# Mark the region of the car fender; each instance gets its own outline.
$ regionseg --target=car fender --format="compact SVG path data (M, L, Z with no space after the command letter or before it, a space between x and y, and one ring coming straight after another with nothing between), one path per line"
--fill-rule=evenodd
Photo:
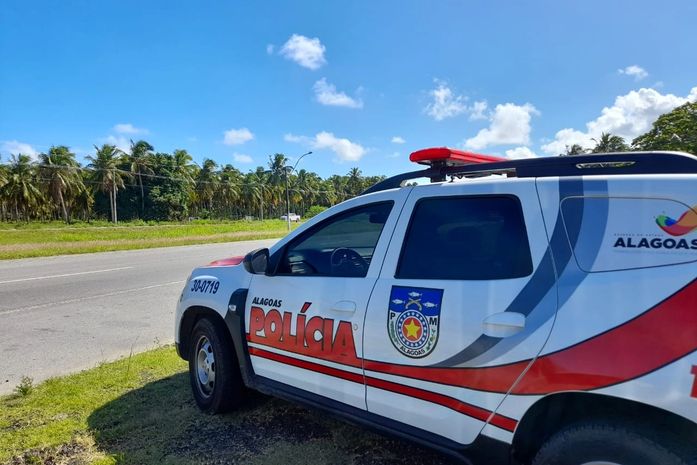
M253 275L244 269L240 260L235 264L215 264L226 261L214 262L210 265L196 268L188 279L181 293L176 312L175 321L175 343L180 344L183 336L181 326L188 312L203 309L207 309L216 313L224 320L228 314L231 297L238 289L248 289Z

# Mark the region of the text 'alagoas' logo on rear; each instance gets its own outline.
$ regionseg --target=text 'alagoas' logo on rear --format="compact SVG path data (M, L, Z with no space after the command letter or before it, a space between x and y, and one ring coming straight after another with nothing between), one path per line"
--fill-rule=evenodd
M689 233L697 229L697 205L684 213L676 220L666 215L659 215L656 219L657 225L665 232L673 236L681 236Z
M697 230L697 205L684 213L676 220L664 214L660 215L655 218L655 222L662 231L677 239L661 237L657 234L633 234L617 235L613 248L632 249L689 250L697 250L697 239L676 238L685 235Z
M441 306L443 290L439 289L420 288L393 286L391 291L388 309L387 329L391 342L400 353L412 358L418 358L425 357L433 351L438 340Z

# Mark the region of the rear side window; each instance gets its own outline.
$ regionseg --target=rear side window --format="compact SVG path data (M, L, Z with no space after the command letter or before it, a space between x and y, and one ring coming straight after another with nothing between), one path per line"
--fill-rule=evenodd
M410 279L487 280L518 278L532 274L532 260L521 207L518 199L511 196L491 196L469 197L440 197L420 200L415 206L404 242L395 278Z
M606 272L656 267L689 263L697 261L697 209L678 201L662 198L604 197L568 197L561 202L561 209L569 241L579 268L586 272Z

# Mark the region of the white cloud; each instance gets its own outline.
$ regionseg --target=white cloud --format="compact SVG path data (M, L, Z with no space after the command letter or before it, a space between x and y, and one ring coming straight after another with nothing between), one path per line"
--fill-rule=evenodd
M17 155L22 154L30 156L32 159L36 159L39 153L38 151L34 149L31 145L26 143L20 142L16 140L6 140L4 141L0 141L0 153L11 155Z
M460 95L456 95L450 87L444 82L436 80L437 85L436 88L429 91L432 101L425 106L424 111L437 121L456 116L467 111L466 97Z
M387 158L397 158L401 157L401 153L396 151L392 153L387 155Z
M284 141L288 142L297 143L305 143L305 144L309 143L309 138L306 136L301 136L295 135L291 133L288 133L284 135Z
M618 73L634 77L635 81L640 81L648 76L648 72L640 66L636 65L632 65L626 67L622 69L618 69Z
M391 142L395 144L404 144L406 141L402 137L398 136L394 136L393 138L392 136Z
M253 163L253 160L251 156L244 154L233 153L233 158L235 162L248 164L249 163Z
M324 131L317 134L313 143L313 148L320 150L323 149L329 149L333 151L341 162L347 161L354 162L360 160L365 154L367 150L364 147L345 138L336 138L333 133L325 132Z
M113 126L113 131L119 134L129 134L133 135L140 134L148 134L149 132L147 129L135 127L130 123L120 123Z
M130 140L123 136L118 136L110 135L105 138L101 139L101 142L106 144L113 145L122 151L126 153L130 153Z
M510 159L519 159L534 158L538 156L530 148L521 146L505 151L505 156Z
M224 144L229 145L239 145L254 139L254 135L249 129L245 128L238 129L231 129L224 132Z
M314 70L318 69L326 63L324 55L326 48L321 43L319 38L310 38L294 33L282 47L279 53L287 59L294 61L301 66Z
M353 98L342 92L338 92L333 84L327 82L325 78L322 78L315 83L313 87L315 94L316 100L323 105L344 107L351 108L362 108L363 104L362 100Z
M272 55L274 51L275 47L273 44L267 44L266 48L266 52L268 55Z
M470 108L470 113L469 120L480 120L487 119L486 111L488 107L487 101L476 101Z
M486 112L488 105L486 101L476 101L471 106L467 105L468 97L463 95L458 95L446 82L436 79L436 87L428 92L432 100L424 108L425 113L432 117L437 121L457 116L464 113L469 113L469 120L479 120L488 118Z
M465 146L470 149L482 149L492 145L515 144L526 145L530 144L531 120L532 115L538 115L539 113L534 106L528 103L521 106L510 103L498 104L489 118L490 122L490 126L479 131L477 135L465 141Z
M283 139L289 142L300 143L304 144L316 150L328 149L334 152L338 158L334 159L339 162L354 162L358 161L366 154L368 150L359 144L351 141L346 138L337 138L333 133L322 131L313 137L301 136L290 134L285 134Z
M599 117L586 123L586 130L582 131L571 128L562 129L556 133L554 140L541 147L544 152L553 155L564 153L566 147L578 144L586 148L594 146L593 138L598 139L603 132L623 137L628 143L638 136L648 131L655 120L661 115L689 101L697 101L697 87L694 87L687 97L681 97L671 94L663 94L651 88L642 88L617 97L612 106L603 108Z
M541 146L542 150L549 155L558 155L566 152L566 150L574 145L578 145L585 148L588 148L595 145L595 144L591 136L583 132L569 128L565 128L557 132L554 140Z

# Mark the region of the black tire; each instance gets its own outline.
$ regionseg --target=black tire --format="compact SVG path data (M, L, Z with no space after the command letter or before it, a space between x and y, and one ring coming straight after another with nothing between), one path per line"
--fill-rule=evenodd
M673 437L660 431L607 421L576 423L556 433L544 443L533 460L533 465L582 465L595 462L622 465L693 465L697 463L694 456L689 452L692 448Z
M207 318L203 318L197 322L191 333L189 352L189 377L194 398L198 406L202 411L212 414L222 413L232 410L243 400L244 388L239 369L239 365L231 341L224 328Z

